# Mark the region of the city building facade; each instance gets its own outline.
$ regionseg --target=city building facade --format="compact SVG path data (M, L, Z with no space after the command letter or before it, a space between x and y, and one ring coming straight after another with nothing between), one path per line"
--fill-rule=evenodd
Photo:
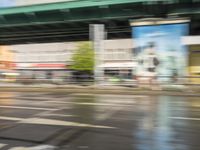
M108 75L122 76L126 78L131 78L136 66L136 61L134 61L134 44L132 39L121 39L117 40L107 40L104 42L105 46L104 58L104 62L102 66L104 69L105 74Z
M15 53L13 53L13 52L10 48L9 46L0 46L0 78L1 80L5 80L6 79L10 81L11 80L16 76L15 72L13 71L15 68L14 61L14 57Z
M11 50L9 46L0 46L0 71L3 72L9 71L13 69L14 69L13 63L14 59L14 54Z
M26 75L33 78L39 78L39 79L43 78L47 79L56 78L64 78L71 75L71 71L70 66L72 62L72 57L75 52L77 48L77 42L68 42L64 43L54 43L36 44L16 45L12 45L11 48L15 53L15 61L16 71L22 75ZM130 75L135 65L133 61L133 43L132 39L122 39L120 40L105 40L104 42L105 52L104 50L103 64L99 67L102 67L106 74L118 74L121 72L125 72Z
M191 83L196 84L200 84L200 36L185 36L187 37L183 37L182 40L183 44L187 45L189 49L188 54L188 72L191 77L190 80Z
M76 48L74 43L48 43L44 44L35 44L19 45L15 45L11 46L13 51L15 52L15 57L16 71L20 73L22 75L29 76L29 77L41 79L62 78L68 74L70 69L69 68L71 62L71 58Z

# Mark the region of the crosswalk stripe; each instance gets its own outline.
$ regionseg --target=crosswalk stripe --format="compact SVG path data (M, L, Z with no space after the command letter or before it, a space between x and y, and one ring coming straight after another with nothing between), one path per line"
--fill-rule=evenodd
M27 118L29 119L22 118L8 117L0 116L0 120L6 120L19 121L18 123L30 124L34 124L49 125L67 126L71 126L84 127L99 128L114 128L116 127L105 126L97 125L87 124L75 122L65 121L51 119L37 118Z
M38 107L40 108L36 107L25 107L17 106L13 106L3 105L5 106L0 106L0 108L9 108L18 109L22 109L35 110L57 110L59 109L49 108L44 108Z
M55 146L45 145L39 145L41 146L29 147L15 147L8 149L11 150L54 150L55 148Z
M167 117L171 119L184 120L189 120L200 121L200 118L196 118L182 117Z
M130 104L128 103L123 104L117 103L119 104L109 103L96 103L82 102L70 102L56 101L44 101L50 103L64 104L68 104L83 105L98 106L130 106Z
M71 115L57 114L53 114L49 113L51 114L41 114L41 116L51 116L64 117L74 117L76 115Z
M25 118L20 118L12 117L0 116L0 120L5 120L16 121L20 121L24 119Z
M34 124L49 125L65 126L69 126L84 127L99 128L111 129L115 129L117 127L106 126L96 125L81 123L77 122L65 121L50 119L38 118L31 118L22 120L21 121L20 123L30 124Z
M10 150L32 150L30 148L24 147L14 147L12 148L8 149Z
M0 149L6 146L8 144L4 144L0 143Z
M109 118L117 112L124 108L125 107L118 107L115 109L110 109L104 113L100 114L101 115L97 116L97 120L101 121L105 120Z

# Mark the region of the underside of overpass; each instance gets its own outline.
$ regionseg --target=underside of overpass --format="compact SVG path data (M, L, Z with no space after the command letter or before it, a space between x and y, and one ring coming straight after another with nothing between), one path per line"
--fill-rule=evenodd
M130 19L153 18L157 17L161 18L176 17L187 17L191 19L190 28L190 35L200 35L200 0L164 0L160 1L142 0L78 0L76 1L34 5L17 7L5 8L0 9L0 44L16 44L35 43L54 42L81 41L89 39L89 24L105 24L108 35L108 39L129 38L131 37L131 28L129 22Z

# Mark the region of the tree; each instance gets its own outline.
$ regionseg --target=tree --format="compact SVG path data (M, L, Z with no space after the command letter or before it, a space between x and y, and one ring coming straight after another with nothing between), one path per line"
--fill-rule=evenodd
M83 73L92 74L94 69L94 50L92 48L92 44L89 42L80 42L77 47L76 51L73 56L72 59L73 63L72 61L71 69L77 71L82 74Z

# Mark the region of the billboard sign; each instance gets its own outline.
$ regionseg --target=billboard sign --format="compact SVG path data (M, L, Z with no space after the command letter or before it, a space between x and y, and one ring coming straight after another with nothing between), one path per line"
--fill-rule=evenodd
M159 24L154 22L152 25L152 23L143 25L139 25L137 22L137 26L132 26L132 35L134 39L136 46L134 56L138 62L137 71L137 75L147 75L153 73L158 76L162 77L161 80L169 80L167 78L163 78L163 76L175 76L173 75L183 76L187 75L187 66L188 60L187 47L181 44L181 37L188 34L188 23L184 22L180 23L164 24Z

